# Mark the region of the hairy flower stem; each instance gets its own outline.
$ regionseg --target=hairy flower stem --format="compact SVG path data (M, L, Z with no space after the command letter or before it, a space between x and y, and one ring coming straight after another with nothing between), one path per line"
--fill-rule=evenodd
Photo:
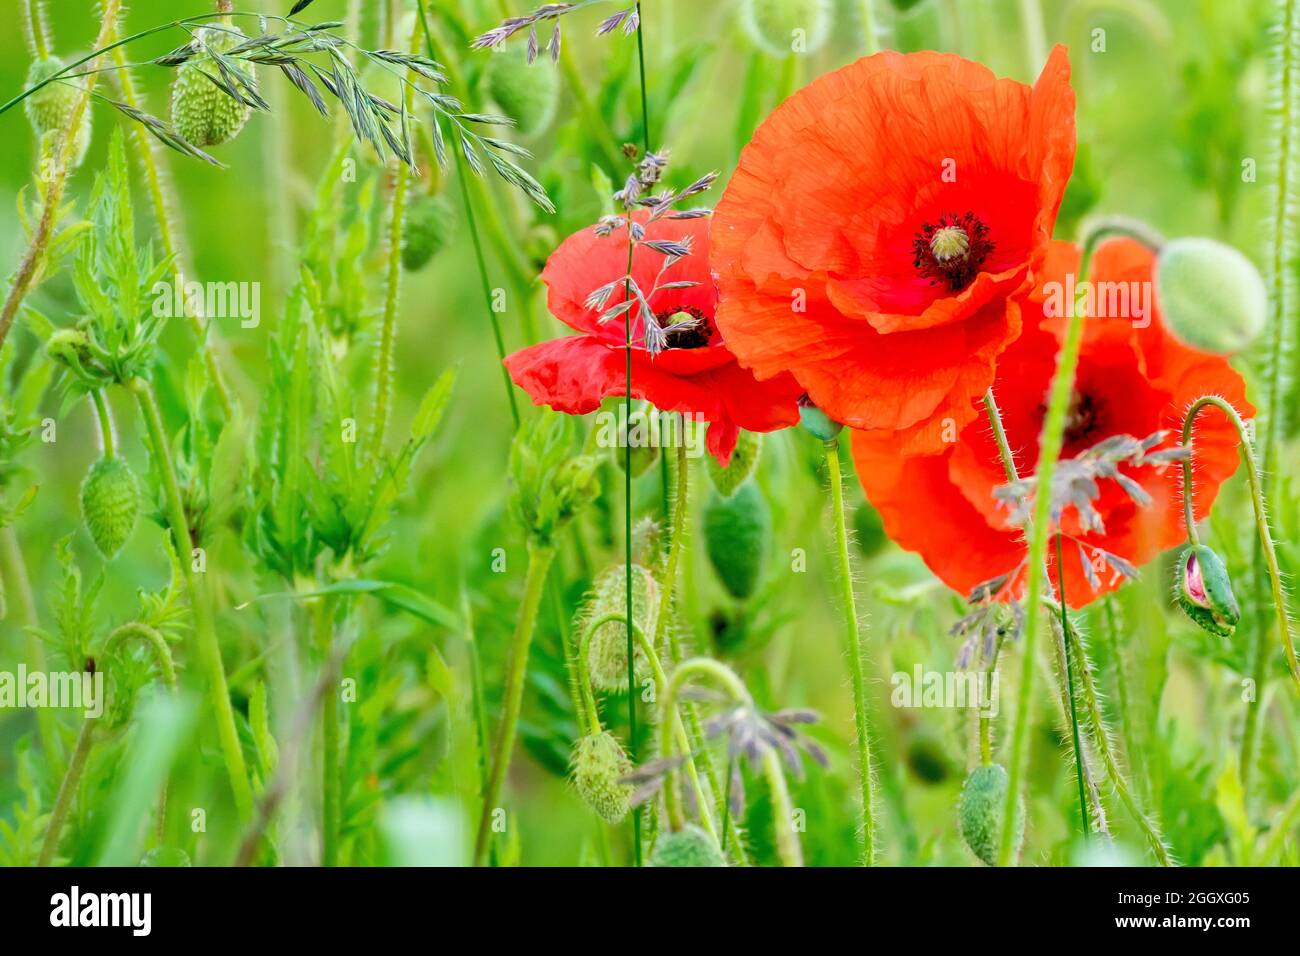
M52 863L71 804L77 790L94 740L94 733L99 718L87 717L83 722L66 770L59 787L38 860L38 866L47 867Z
M1062 535L1058 532L1055 536L1057 559L1057 587L1060 603L1060 631L1064 654L1064 678L1076 770L1081 826L1086 840L1092 833L1085 785L1082 747L1076 701L1074 667L1070 626L1067 611L1063 568Z
M137 400L164 493L167 517L190 599L198 656L207 681L211 704L229 781L240 818L246 821L252 817L253 804L250 786L230 700L213 611L208 594L192 564L193 541L174 466L170 456L170 446L152 386L144 379L137 378L125 383Z
M530 544L525 589L514 632L503 700L503 711L494 741L492 762L476 839L473 861L475 866L482 866L486 860L491 840L493 819L502 790L512 754L523 697L529 653L548 572L555 555L553 547Z
M28 37L33 54L41 61L49 58L49 43L48 30L44 15L42 0L26 0L25 8Z
M774 833L778 854L784 867L803 867L802 851L793 826L793 810L779 755L769 748L763 755L762 771L769 788L772 805ZM711 658L694 657L680 663L675 669L663 696L661 713L665 716L671 712L687 680L693 676L706 678L720 686L736 704L749 709L755 709L755 704L745 684L729 667ZM661 754L666 757L669 753L665 725L661 719ZM666 786L666 797L671 800L674 790L671 771ZM681 827L680 819L673 822L675 829Z
M338 866L341 794L338 687L328 687L323 697L321 711L322 743L322 866L330 867ZM317 648L323 661L329 660L333 647L334 607L329 597L317 599L313 612Z
M4 342L21 305L29 292L42 263L63 205L63 198L77 148L75 131L79 129L86 111L89 107L96 76L92 75L84 80L56 146L56 160L46 182L42 212L23 255L0 312L0 346ZM116 34L116 23L123 0L104 0L98 37L95 46L101 47ZM44 84L39 84L0 108L0 113L7 109Z
M848 658L853 691L857 756L861 810L859 853L860 866L872 866L875 859L875 824L873 802L873 777L863 664L863 647L854 591L846 522L838 438L824 443L830 480L838 562L841 608L844 618L845 652Z

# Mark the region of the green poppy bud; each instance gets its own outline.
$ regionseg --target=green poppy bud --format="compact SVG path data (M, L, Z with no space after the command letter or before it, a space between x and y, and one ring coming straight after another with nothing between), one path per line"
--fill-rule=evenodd
M610 824L619 824L628 813L632 787L622 782L632 771L632 764L616 739L607 731L597 734L584 736L575 743L571 758L571 779L581 799L599 816Z
M711 495L703 515L706 550L718 578L731 595L742 600L752 596L760 579L764 560L771 542L772 520L768 503L754 482L746 482L729 499L716 494Z
M412 272L421 270L446 244L454 217L449 206L440 196L423 196L412 202L406 209L402 241L402 262L405 269Z
M1251 261L1238 250L1212 239L1192 237L1171 240L1160 250L1156 271L1156 294L1165 324L1175 336L1193 348L1220 354L1241 352L1262 333L1267 320L1267 293L1261 276Z
M498 50L489 58L485 73L485 79L490 97L507 116L514 120L518 130L526 135L539 135L549 128L556 114L559 96L559 85L556 67L545 57L530 65L522 48L515 47Z
M991 866L996 865L1001 839L1001 828L1009 780L1007 772L1000 764L987 764L975 768L966 779L960 795L958 813L960 831L969 848L979 859ZM1025 814L1024 802L1022 797L1018 802L1015 817L1014 854L1018 854L1024 837Z
M598 461L590 455L571 456L576 440L576 427L569 416L544 410L540 416L520 428L512 443L509 468L511 509L528 533L533 545L548 547L554 546L556 536L579 513L599 496Z
M831 0L744 0L741 9L741 22L747 35L758 48L773 56L783 57L798 53L811 53L820 47L828 36L832 10Z
M824 442L834 441L843 428L842 424L834 421L811 401L808 397L804 396L799 401L798 406L802 426L817 438Z
M627 660L627 630L625 617L601 624L592 635L588 646L587 665L591 683L598 690L609 692L625 692L628 687ZM617 565L607 569L597 576L583 618L587 622L593 622L614 614L626 616L627 565ZM660 591L653 574L644 566L633 564L632 569L632 619L643 634L652 639L657 622ZM634 679L639 686L652 677L652 669L641 647L636 643L633 657Z
M761 454L762 438L760 434L741 430L727 467L720 465L713 456L708 456L706 460L707 470L713 485L722 496L730 498L756 469Z
M140 491L136 477L124 459L117 456L101 458L91 467L81 487L80 500L83 518L97 549L105 559L111 559L119 552L133 531L140 508Z
M251 115L251 107L234 99L209 79L209 74L219 77L223 75L210 53L200 49L203 45L222 54L245 40L244 34L235 28L201 28L197 33L194 45L199 51L179 67L172 91L171 108L172 125L187 142L200 148L221 145L233 139L242 129ZM240 60L237 65L256 85L255 65Z
M52 153L53 148L62 132L68 127L80 88L77 80L52 82L24 100L25 112L33 129L41 143L43 157ZM41 83L64 69L65 63L55 56L33 61L28 72L25 85L29 87ZM92 111L87 103L76 133L73 167L79 166L85 157L91 137Z
M1227 570L1220 557L1209 547L1202 545L1188 548L1180 555L1176 596L1179 604L1190 619L1208 632L1224 637L1231 637L1240 619L1239 605L1232 590Z
M687 824L680 830L662 832L657 839L649 864L654 867L724 867L726 862L715 840L701 828L693 824Z

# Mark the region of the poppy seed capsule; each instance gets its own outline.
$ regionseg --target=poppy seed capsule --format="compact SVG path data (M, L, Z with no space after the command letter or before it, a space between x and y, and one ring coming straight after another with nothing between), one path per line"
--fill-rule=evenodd
M77 100L78 88L75 81L55 81L29 96L24 102L26 115L41 144L43 155L48 155L62 131L68 127ZM63 61L56 57L33 60L26 78L26 86L31 87L47 80L65 68ZM74 145L73 166L79 166L85 157L91 137L91 111L88 104L83 110Z
M599 816L610 824L619 824L627 814L632 787L622 782L633 770L632 764L616 739L607 731L598 734L583 736L574 745L571 757L571 779L581 799Z
M115 456L102 458L93 464L81 486L80 501L84 521L97 548L105 559L112 559L121 549L133 531L140 508L140 492L136 477L124 459Z
M587 656L588 672L593 686L604 692L625 692L628 687L627 660L627 629L625 619L609 620L597 628L590 639ZM621 615L626 613L626 565L617 565L604 570L594 582L592 596L587 607L585 620L593 622L612 614ZM634 564L632 568L632 615L634 623L644 635L652 638L658 618L659 588L651 572L643 566ZM652 677L652 670L642 648L636 645L633 658L634 679L639 685Z
M836 440L843 428L842 424L833 420L805 396L799 400L798 409L802 426L815 437L824 442L830 442Z
M680 830L662 832L657 839L649 864L654 867L725 867L725 860L715 840L702 829L694 824L687 824Z
M827 38L832 14L831 0L745 0L741 12L741 22L747 34L757 47L773 56L784 57L796 53L810 53L819 48Z
M173 126L186 141L195 146L206 147L221 145L233 139L243 128L251 114L251 107L238 101L219 88L208 76L224 76L206 47L222 54L245 40L244 34L235 28L204 28L197 31L193 46L197 52L179 67L172 91L171 114ZM255 66L242 60L237 66L250 78L254 89L257 84Z
M1240 619L1240 611L1225 565L1217 554L1207 546L1188 547L1180 556L1176 597L1182 609L1192 621L1210 633L1225 637L1231 637Z
M730 497L738 490L755 470L761 455L761 434L740 430L738 436L736 445L732 452L728 465L723 468L712 455L706 458L707 471L714 487L723 497Z
M959 826L964 840L975 855L989 866L996 865L1001 839L1001 826L1009 781L1007 771L998 763L978 766L968 775L961 792L958 811ZM1018 854L1024 837L1025 813L1023 798L1017 800L1014 827L1013 858Z
M556 114L559 89L556 68L548 61L529 64L522 49L510 48L494 53L489 59L485 74L488 91L491 98L524 135L539 135L549 128Z
M414 272L424 268L444 246L449 234L453 216L448 204L439 196L423 196L409 205L406 211L402 241L402 262L405 269Z
M1260 274L1251 261L1237 249L1208 238L1190 237L1172 240L1160 249L1155 275L1157 300L1166 325L1175 336L1191 347L1218 354L1241 352L1260 335L1267 321L1267 292Z
M706 548L711 563L720 581L733 597L742 600L752 596L760 579L765 556L769 548L772 531L772 519L767 501L753 482L745 482L732 497L726 498L713 494L706 505L703 518Z

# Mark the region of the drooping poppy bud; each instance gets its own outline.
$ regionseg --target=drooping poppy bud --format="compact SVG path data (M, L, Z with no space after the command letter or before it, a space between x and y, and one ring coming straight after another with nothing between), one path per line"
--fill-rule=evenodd
M680 830L662 832L657 838L650 862L652 867L724 867L726 862L715 840L699 827L693 824L687 824Z
M1200 545L1188 548L1180 555L1176 595L1180 606L1192 621L1209 632L1224 637L1231 637L1240 619L1240 609L1232 589L1227 570L1221 558L1208 546Z
M727 466L720 465L714 458L710 457L706 460L707 471L713 485L723 497L730 497L740 488L756 468L761 454L761 435L741 429L738 434L737 442Z
M978 858L990 866L996 865L1001 839L1001 827L1009 780L1007 772L1000 764L986 764L975 768L968 776L961 791L958 810L959 827L966 844ZM1023 799L1019 799L1015 816L1014 853L1018 854L1024 836L1025 814Z
M539 61L530 65L521 49L506 49L493 53L484 72L489 95L505 114L513 120L520 132L526 135L537 135L547 131L557 112L559 89L557 71L552 63Z
M706 550L719 580L733 597L743 600L751 596L756 589L771 540L772 522L770 510L766 500L754 482L747 482L729 499L713 494L706 505L703 518Z
M1210 238L1191 237L1172 240L1160 249L1156 273L1157 299L1166 325L1175 336L1191 347L1218 354L1239 353L1259 336L1267 322L1267 293L1262 278L1252 262L1236 249Z
M627 814L632 787L622 781L632 770L632 764L616 739L607 731L596 734L583 736L575 743L571 757L571 779L581 799L604 820L611 824L619 824Z
M831 0L745 0L741 12L741 22L746 33L758 48L774 56L783 57L798 53L810 53L819 48L827 39L832 13Z
M105 559L111 559L119 552L133 531L140 508L140 491L136 477L124 459L115 456L102 458L93 464L81 486L80 499L83 518L97 548Z
M417 199L407 208L402 239L402 262L405 269L412 272L421 270L445 245L451 230L453 215L445 200L436 196L424 196Z
M68 127L78 94L78 80L61 80L49 84L27 98L24 102L26 115L44 150L52 144L52 137L56 137ZM55 56L32 61L26 79L26 87L34 86L57 74L65 68L64 62ZM84 158L91 138L92 113L88 106L84 109L76 134L73 166L79 166Z
M628 689L627 658L627 626L623 617L600 624L590 639L586 661L592 685L599 690L610 692L622 692ZM605 570L595 579L592 595L585 611L585 621L594 622L610 615L625 613L627 596L626 565L616 565ZM632 569L632 620L641 632L652 639L658 618L659 588L652 573L644 566L633 564ZM641 646L635 645L633 658L634 680L639 684L651 678L652 670Z
M798 406L801 423L806 430L822 441L827 442L835 440L843 428L842 424L832 419L805 395L799 401Z

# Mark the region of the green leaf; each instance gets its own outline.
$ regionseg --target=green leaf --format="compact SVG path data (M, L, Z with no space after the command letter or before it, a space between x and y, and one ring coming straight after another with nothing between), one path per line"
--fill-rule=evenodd
M456 376L456 369L447 369L439 378L426 394L420 405L412 425L411 437L414 442L421 443L428 440L440 424L455 384Z
M301 595L307 597L342 595L369 594L398 610L404 611L428 623L454 631L461 630L462 623L458 615L444 606L411 587L392 582L368 579L351 579L335 583L320 590Z

